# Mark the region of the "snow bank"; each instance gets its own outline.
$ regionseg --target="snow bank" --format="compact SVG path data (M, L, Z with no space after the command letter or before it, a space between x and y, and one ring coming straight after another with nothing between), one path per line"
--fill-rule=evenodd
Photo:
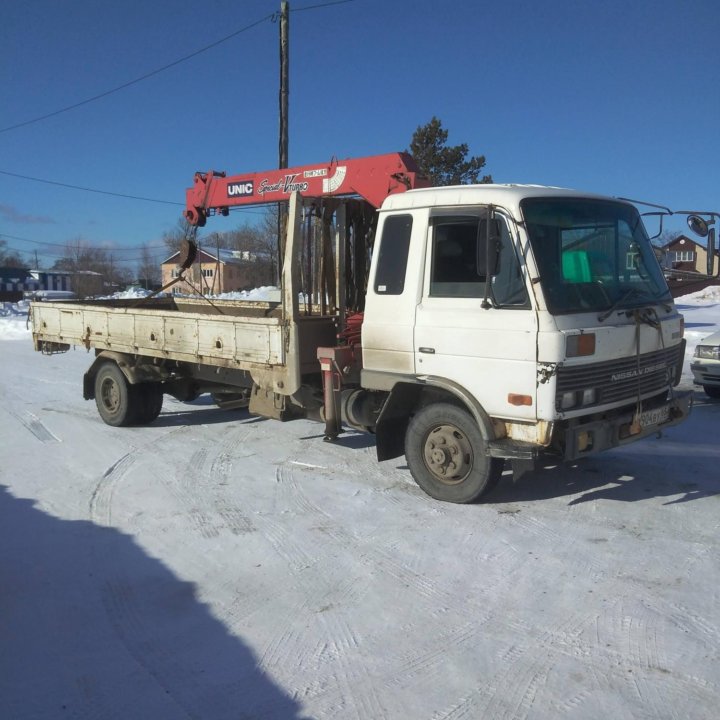
M18 303L0 303L0 339L14 340L15 339L27 339L30 335L30 331L27 325L27 321L29 305L28 301L22 301Z
M273 286L265 286L246 291L239 291L220 294L214 297L221 299L269 302L280 302L281 298L280 289Z
M710 286L702 290L679 297L675 299L676 305L706 305L710 303L720 303L720 285L716 286Z

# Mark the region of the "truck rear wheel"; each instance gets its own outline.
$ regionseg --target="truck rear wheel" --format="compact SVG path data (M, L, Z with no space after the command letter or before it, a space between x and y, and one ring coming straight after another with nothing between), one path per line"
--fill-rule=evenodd
M442 501L458 503L469 503L476 502L496 485L500 478L505 461L486 455L486 444L473 418L463 409L447 403L434 403L423 408L413 417L408 426L405 442L405 452L409 468L417 484L430 496Z
M131 386L131 391L135 391L139 395L138 404L138 411L134 423L140 425L149 424L157 418L161 411L164 397L162 386L158 383L152 382Z
M121 370L115 362L107 361L100 366L95 377L95 399L97 408L101 417L106 424L117 427L130 425L134 423L142 411L142 401L135 386L131 385Z

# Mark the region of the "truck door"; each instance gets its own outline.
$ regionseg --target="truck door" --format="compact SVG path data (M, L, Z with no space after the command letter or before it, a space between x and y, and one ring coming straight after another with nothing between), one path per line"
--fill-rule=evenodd
M461 386L471 393L491 416L518 419L534 419L536 412L536 360L537 320L526 285L526 274L506 217L495 209L491 214L487 206L433 211L429 221L422 297L416 309L414 336L415 371L418 376L432 376ZM495 268L485 269L486 239L489 233L492 242L499 243L499 258Z

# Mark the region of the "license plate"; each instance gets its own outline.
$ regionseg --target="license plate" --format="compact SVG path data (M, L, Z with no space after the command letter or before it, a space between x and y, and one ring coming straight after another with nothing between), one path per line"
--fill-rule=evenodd
M639 422L642 427L647 427L661 424L668 420L670 415L670 405L667 405L651 410L646 411L640 414Z

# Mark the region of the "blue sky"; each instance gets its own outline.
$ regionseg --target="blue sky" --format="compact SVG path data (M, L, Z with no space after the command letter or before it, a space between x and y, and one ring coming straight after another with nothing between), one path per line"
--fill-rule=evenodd
M468 143L471 154L484 154L494 181L549 184L658 202L672 207L720 210L718 183L720 101L716 86L720 72L720 4L715 0L670 1L510 0L503 1L357 0L316 8L330 0L291 0L290 166L407 149L414 130L436 115L450 133L449 144ZM195 170L216 169L238 174L277 166L278 126L278 24L267 17L280 9L280 0L122 0L26 0L4 4L0 30L1 130L101 94L173 62L252 24L258 24L208 51L127 88L53 117L0 133L0 171L118 193L168 201L163 204L83 192L0 174L0 237L28 258L37 249L41 265L50 266L66 241L80 238L134 264L142 242L161 258L161 234L176 223ZM214 219L207 230L227 230L257 215L234 213L228 220Z

